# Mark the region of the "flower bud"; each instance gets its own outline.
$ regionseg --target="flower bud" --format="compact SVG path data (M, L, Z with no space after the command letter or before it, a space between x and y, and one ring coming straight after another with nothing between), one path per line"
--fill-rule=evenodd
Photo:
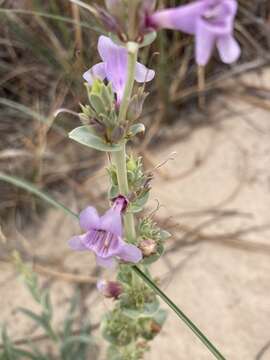
M115 208L119 208L120 212L123 213L126 209L129 203L129 201L127 197L123 195L119 194L118 196L112 199L114 209Z
M160 333L161 329L162 329L161 325L156 322L157 321L152 320L150 327L151 327L151 331L153 334L157 334Z
M97 287L100 293L105 297L109 298L118 299L123 290L122 286L119 282L113 281L99 280L97 283Z
M98 136L100 136L104 137L106 134L106 127L102 123L95 119L91 119L89 124L91 127L95 132Z
M124 134L124 130L123 127L119 126L117 127L115 127L112 132L110 138L113 143L118 143L122 138Z
M140 88L137 94L133 96L129 104L127 115L128 120L131 122L133 122L139 118L142 112L144 102L148 94L143 91L143 88Z
M157 244L156 243L153 239L145 239L140 242L138 246L139 248L142 252L144 257L148 257L155 253L156 251Z

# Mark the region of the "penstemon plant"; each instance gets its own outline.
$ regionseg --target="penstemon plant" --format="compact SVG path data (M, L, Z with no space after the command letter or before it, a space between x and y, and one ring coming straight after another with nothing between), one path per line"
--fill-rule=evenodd
M101 217L93 206L88 207L79 214L80 227L86 232L69 240L70 247L77 251L93 251L98 265L113 269L117 272L117 280L100 280L97 285L98 290L106 297L114 299L114 308L105 315L102 321L102 332L105 338L110 344L108 351L108 359L142 359L150 341L159 333L166 319L166 312L160 308L157 295L161 296L187 325L193 330L218 359L224 358L219 352L185 315L178 309L156 285L150 274L149 265L159 259L164 250L164 242L170 235L166 230L160 229L150 216L135 218L138 213L142 211L149 197L152 175L144 172L142 159L128 153L125 146L137 134L145 131L144 125L136 122L141 114L144 101L147 96L144 85L155 77L155 72L137 61L140 47L149 46L156 36L156 30L163 28L180 30L196 36L196 61L199 66L205 66L216 44L223 63L235 62L240 53L240 48L233 36L233 21L236 14L237 4L235 0L203 0L175 8L155 11L155 0L135 0L131 1L119 0L106 0L106 8L96 7L95 11L110 36L100 35L98 42L98 51L102 61L83 74L88 94L89 104L81 106L82 111L79 115L84 125L73 130L70 134L70 138L82 144L108 153L110 161L107 171L110 181L108 196L112 207ZM134 91L135 82L143 85ZM124 229L122 229L122 217L124 221Z
M165 301L175 313L207 347L216 359L225 359L221 353L179 308L166 295L151 276L149 266L160 259L164 251L164 245L170 234L155 223L151 215L139 216L148 201L151 188L152 174L144 171L142 158L127 152L127 145L137 134L145 132L145 126L138 122L147 94L145 90L146 83L152 81L156 73L138 61L138 55L141 48L149 45L156 39L156 31L164 28L178 30L195 36L195 59L198 66L203 67L207 64L216 46L223 63L233 63L240 55L240 48L233 36L233 26L238 4L235 0L199 0L173 8L156 10L156 0L105 0L106 8L89 6L78 0L70 0L88 9L98 17L108 36L101 35L98 40L97 48L102 61L83 74L85 80L89 103L81 106L79 116L83 124L72 130L69 135L71 139L83 145L108 154L109 164L106 170L110 181L108 196L110 207L103 215L99 215L94 206L88 206L78 216L49 197L41 193L26 183L0 174L0 179L8 181L31 191L53 205L78 218L83 234L72 237L69 241L69 246L76 251L90 251L95 254L97 265L110 269L110 278L98 280L97 287L103 296L113 300L114 308L104 315L101 324L103 336L109 343L107 358L114 360L141 360L149 347L149 342L161 331L166 319L166 312L160 307L159 298Z

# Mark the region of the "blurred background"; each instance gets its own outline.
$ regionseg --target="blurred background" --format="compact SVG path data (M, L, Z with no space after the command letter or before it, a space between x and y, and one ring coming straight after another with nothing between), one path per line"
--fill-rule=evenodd
M141 118L147 129L146 134L131 144L132 151L144 157L144 167L154 173L153 189L147 211L155 213L155 220L173 234L162 260L153 266L153 271L168 294L200 327L230 360L270 360L270 244L269 240L270 208L270 0L239 0L239 9L234 32L243 49L240 60L233 66L223 65L215 54L207 67L203 89L198 90L193 38L177 32L167 31L159 32L157 40L140 54L142 62L155 69L157 76L149 88L150 93ZM95 267L93 255L75 254L68 249L67 240L79 231L76 221L14 184L14 177L28 181L75 212L90 204L102 211L108 206L106 200L108 181L105 169L107 157L67 139L68 132L80 123L72 114L60 113L56 119L54 113L61 108L79 112L79 103L87 103L82 73L99 60L96 48L97 39L102 31L89 12L66 0L1 0L0 5L1 36L0 41L0 306L0 322L3 327L0 348L1 359L29 359L28 349L34 347L36 354L32 359L103 359L105 344L97 330L100 316L112 305L97 294L95 282L101 272ZM210 355L184 326L170 313L162 333L153 342L146 359L211 359ZM61 334L61 348L55 348L50 326ZM186 1L159 1L161 6L176 6ZM20 310L22 306L33 311Z

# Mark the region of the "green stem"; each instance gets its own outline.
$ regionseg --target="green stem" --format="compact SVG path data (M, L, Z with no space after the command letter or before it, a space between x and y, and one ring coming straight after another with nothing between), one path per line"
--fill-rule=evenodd
M134 83L135 75L135 70L138 53L138 44L134 42L128 42L127 44L128 58L128 76L124 92L123 98L121 102L120 110L119 115L119 122L120 124L124 122L125 122L129 103L132 93Z
M119 124L123 124L126 120L126 118L128 107L132 93L134 82L135 74L135 70L138 52L138 44L133 42L127 42L128 58L128 76L124 92L123 99L122 98L119 114ZM112 157L117 170L117 176L118 180L119 190L122 195L129 196L129 189L127 176L126 161L126 154L125 143L120 151L112 153ZM136 238L136 234L135 227L134 218L132 213L125 213L125 231L126 237L129 242L133 242Z
M113 160L117 170L117 177L118 181L119 191L122 195L128 196L129 192L126 165L126 156L125 145L124 143L122 150L117 152L113 152L112 154ZM126 213L125 216L125 231L126 237L129 242L131 242L136 239L136 234L135 227L134 218L132 213Z
M134 39L136 35L136 16L136 12L138 5L138 0L133 0L128 2L128 10L129 14L128 19L129 17L128 26L128 31L129 39Z
M173 303L161 289L155 285L155 283L151 281L151 279L146 276L137 266L132 266L133 271L150 287L154 290L156 294L160 296L160 297L177 315L193 332L202 342L218 360L226 360L224 357L217 349L200 330L178 307L175 303Z

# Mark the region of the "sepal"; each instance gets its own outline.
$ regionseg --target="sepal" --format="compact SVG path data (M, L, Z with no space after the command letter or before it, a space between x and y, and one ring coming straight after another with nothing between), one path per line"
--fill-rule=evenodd
M130 100L127 112L127 120L128 118L129 122L133 122L137 120L140 116L142 112L143 106L145 100L148 95L148 93L144 92L143 86L138 89L138 91Z

